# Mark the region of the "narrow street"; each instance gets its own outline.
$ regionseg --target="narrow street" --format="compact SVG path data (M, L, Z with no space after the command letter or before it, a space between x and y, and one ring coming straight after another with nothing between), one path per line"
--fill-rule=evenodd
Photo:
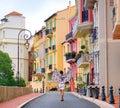
M51 93L48 93L38 98L33 100L21 108L101 108L95 104L81 98L80 99L72 94L70 93L65 93L64 101L60 101L60 97L58 92L53 92L55 93L49 92Z

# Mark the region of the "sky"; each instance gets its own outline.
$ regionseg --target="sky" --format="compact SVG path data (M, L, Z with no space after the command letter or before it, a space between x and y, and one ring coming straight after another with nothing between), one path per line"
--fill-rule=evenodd
M33 34L37 31L41 29L43 25L44 26L45 25L44 20L46 19L53 14L58 11L65 9L69 5L69 1L71 1L71 4L72 6L75 5L75 0L0 0L0 19L4 18L4 16L13 11L19 12L19 13L23 14L24 17L26 17L26 29L30 30L32 33Z

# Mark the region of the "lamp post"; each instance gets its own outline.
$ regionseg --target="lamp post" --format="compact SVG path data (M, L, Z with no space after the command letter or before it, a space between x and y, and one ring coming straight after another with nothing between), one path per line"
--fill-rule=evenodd
M24 44L27 49L29 48L29 44L28 39L29 41L32 36L31 32L29 30L25 29L21 29L19 33L18 34L18 64L17 62L18 66L17 76L18 74L17 78L18 76L18 87L19 85L19 73L20 75L19 68L19 47L20 41L19 43L20 36L23 36L25 41L26 41L25 44Z

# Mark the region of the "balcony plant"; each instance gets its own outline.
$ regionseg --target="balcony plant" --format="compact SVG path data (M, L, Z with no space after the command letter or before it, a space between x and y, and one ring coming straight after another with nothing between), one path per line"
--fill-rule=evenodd
M72 58L75 58L76 54L76 52L74 51L71 52Z
M79 53L81 55L85 54L84 53L84 51L80 50Z
M81 49L85 49L86 48L85 45L81 45Z

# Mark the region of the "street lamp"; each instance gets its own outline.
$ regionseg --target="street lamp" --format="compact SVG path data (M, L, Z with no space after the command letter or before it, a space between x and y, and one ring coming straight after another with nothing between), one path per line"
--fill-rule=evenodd
M18 79L18 87L19 85L19 73L20 75L19 68L19 43L20 45L19 38L21 36L23 36L25 41L26 41L25 44L24 44L27 49L29 48L29 44L28 40L31 40L29 39L33 36L32 35L30 31L26 29L21 29L19 33L18 34L18 73L17 71Z

